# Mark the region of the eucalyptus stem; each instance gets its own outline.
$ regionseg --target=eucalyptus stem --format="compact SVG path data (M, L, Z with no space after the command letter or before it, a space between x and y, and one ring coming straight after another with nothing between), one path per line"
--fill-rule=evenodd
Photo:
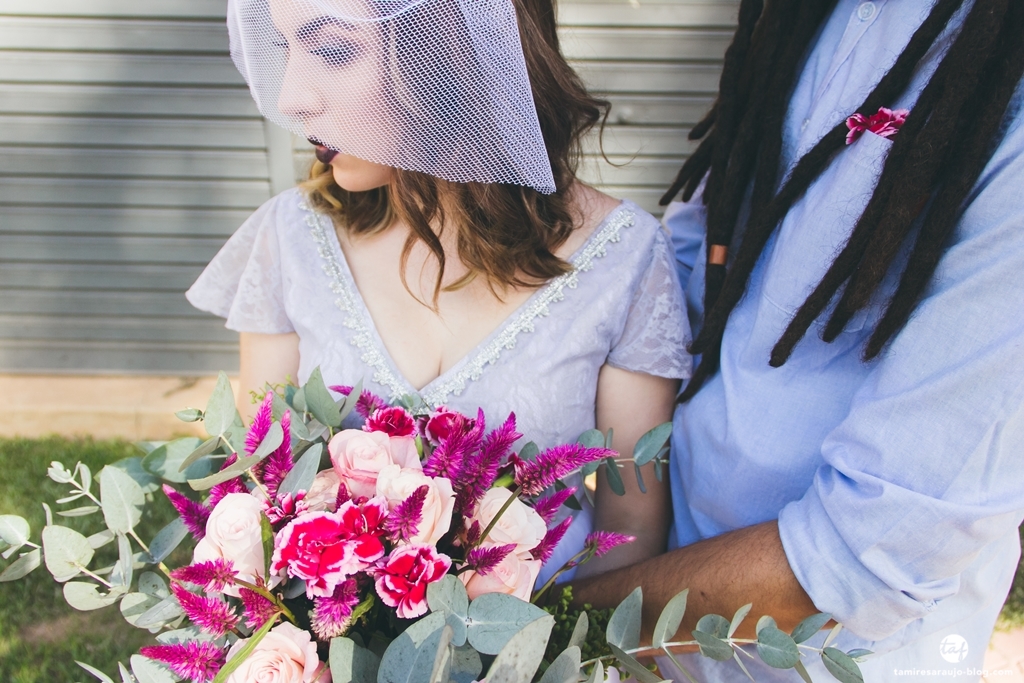
M129 529L128 533L139 545L142 550L152 558L152 554L149 548L136 533L134 529ZM169 578L171 578L171 570L161 561L157 563L157 567Z
M498 511L489 523L482 533L479 539L475 545L478 545L484 541L492 530L500 518L517 498L522 491L522 486L517 486L511 493L508 499Z
M96 574L92 572L85 567L81 565L77 565L79 570L84 574L103 584L109 589L113 588L112 584Z

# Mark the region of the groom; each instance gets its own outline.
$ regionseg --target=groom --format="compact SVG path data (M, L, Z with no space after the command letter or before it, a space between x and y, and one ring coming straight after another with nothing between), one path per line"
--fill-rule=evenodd
M675 416L670 471L675 506L669 553L574 585L577 602L613 607L637 585L643 586L647 634L668 599L690 588L683 640L703 613L731 614L750 601L754 617L768 613L786 632L811 613L827 612L846 627L834 645L840 649L867 648L877 653L860 664L866 680L922 680L978 679L989 636L1010 585L1019 554L1018 527L1024 515L1024 146L1024 3L1013 0L775 0L742 0L738 32L726 56L718 102L690 137L703 140L666 197L684 196L666 211L690 308L700 366L682 394ZM701 680L747 680L736 665L686 655L682 663ZM756 680L796 680L795 675L747 661ZM805 658L812 677L830 680L817 658ZM752 617L739 636L752 637ZM825 631L807 644L821 646Z

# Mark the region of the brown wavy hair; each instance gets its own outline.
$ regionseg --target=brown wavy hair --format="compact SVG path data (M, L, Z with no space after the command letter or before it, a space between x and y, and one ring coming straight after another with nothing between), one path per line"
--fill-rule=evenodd
M442 244L432 225L456 230L458 255L468 270L467 275L443 289L455 289L482 275L494 292L511 287L532 287L571 270L571 266L552 252L566 241L581 218L571 207L567 191L573 186L582 152L581 137L608 116L609 102L591 96L560 52L553 0L514 0L532 93L557 190L549 196L528 187L506 184L452 182L418 172L395 169L389 185L363 192L348 192L335 183L330 166L314 160L308 179L302 185L314 206L351 234L364 235L379 233L401 220L411 229L402 254L402 274L413 245L419 240L425 243L440 263L434 291L434 305L441 291L446 259Z

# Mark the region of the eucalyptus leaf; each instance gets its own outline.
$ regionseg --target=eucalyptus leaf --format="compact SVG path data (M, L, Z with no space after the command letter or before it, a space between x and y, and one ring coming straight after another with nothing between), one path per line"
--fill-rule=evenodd
M296 494L301 490L309 492L318 472L324 446L318 442L307 449L294 465L280 485L278 489L279 494Z
M828 647L835 639L839 634L843 627L841 623L837 623L831 630L826 637L822 647Z
M274 531L271 523L268 517L265 513L260 513L261 540L263 549L264 563L263 570L263 576L270 577L270 566L273 558L274 550Z
M655 427L643 435L637 442L633 452L634 461L636 465L642 466L655 459L670 437L672 432L672 422L666 422Z
M591 429L584 432L578 437L577 442L578 443L588 448L603 448L605 443L605 437L604 433L597 429Z
M511 638L500 651L489 669L486 680L490 683L530 683L543 658L554 622L554 616L545 613L545 616L526 625Z
M339 402L339 424L343 423L344 421L352 412L356 408L363 390L363 382L361 378L350 392L349 395Z
M468 612L468 642L481 653L493 655L498 654L511 638L528 624L550 615L542 609L513 596L499 593L488 593L480 596L471 602Z
M175 598L171 595L161 600L135 618L134 626L147 629L157 626L163 626L183 614L180 606Z
M696 624L696 630L716 637L722 639L728 638L729 622L722 616L715 614L709 614L702 617Z
M570 646L559 654L546 670L539 683L577 683L579 671L581 664L581 652L579 646Z
M586 638L589 631L589 618L586 611L581 611L569 640L569 646L582 647L586 641Z
M67 527L52 525L44 527L42 534L42 543L45 563L47 568L57 582L63 583L80 574L82 568L87 567L94 555L94 551L85 536Z
M197 445L178 465L177 470L179 474L187 473L191 466L199 461L203 458L215 452L221 445L223 437L219 435L214 435ZM198 478L194 476L191 478Z
M57 510L58 515L66 518L70 518L86 516L94 513L100 510L100 507L93 505L70 509L72 510Z
M340 410L331 395L324 382L320 368L318 367L314 369L304 387L304 395L307 407L316 419L323 424L335 428L341 426L341 419Z
M125 534L118 534L118 561L115 567L115 571L112 575L112 584L128 587L131 585L133 577L133 566L134 562L133 553L129 539ZM113 576L116 572L116 578Z
M453 648L451 668L449 674L450 680L456 683L475 683L483 670L483 664L479 653L470 646L463 646Z
M126 588L117 585L107 593L100 593L98 585L90 582L70 581L63 585L63 594L66 601L72 608L81 611L89 611L99 609L113 604L127 592Z
M40 504L44 511L46 522L46 526L51 526L54 524L53 515L52 511L49 505L44 502Z
M145 495L154 493L160 489L160 479L145 469L142 465L142 457L130 457L115 462L108 466L117 469L125 473L137 483L142 489Z
M850 656L835 648L829 647L825 647L822 652L821 658L824 665L829 672L838 680L842 683L863 683L863 676L857 663Z
M650 671L632 656L613 644L609 644L610 649L615 656L619 665L633 676L640 683L661 683L661 679Z
M142 465L149 472L171 483L184 483L189 478L200 478L209 474L215 470L217 463L211 459L203 459L204 455L209 454L219 444L219 440L214 439L212 448L208 451L199 451L205 442L195 437L186 437L159 446L143 458ZM186 460L197 452L201 453L186 464Z
M768 627L777 627L775 620L771 617L767 615L763 615L758 621L755 628L755 632L759 633L763 628Z
M775 627L767 626L757 633L757 652L762 661L769 666L778 669L789 669L794 667L801 657L796 644L792 637Z
M452 629L452 643L458 647L466 643L468 632L467 625L469 601L465 587L459 579L451 575L447 575L440 581L428 584L427 593L427 601L431 611L444 613L448 624Z
M187 483L194 491L204 491L209 489L216 485L235 478L242 475L249 467L245 459L240 459L231 465L209 476L198 479L189 479Z
M170 594L167 584L163 578L155 572L148 571L142 573L139 578L138 587L139 592L162 599L166 597Z
M65 468L63 464L58 461L53 461L47 471L47 476L56 483L65 484L73 481L73 474Z
M187 528L184 524L181 519L176 517L158 532L149 545L151 555L154 562L161 562L172 553L185 538L188 534Z
M597 660L592 669L591 673L587 679L586 683L605 683L604 667L601 660Z
M810 675L802 661L799 661L794 668L794 669L800 676L804 683L813 683L813 681L810 676Z
M79 462L76 465L76 472L79 476L82 487L84 491L90 491L92 480L92 475L91 470L85 463Z
M266 457L277 450L283 442L284 438L283 428L280 422L273 422L257 448L253 453L251 457L261 459Z
M538 446L535 442L531 441L525 444L520 450L519 457L524 460L531 460L539 454L540 450Z
M659 482L663 482L664 472L663 473L664 463L659 459L655 461L654 466L656 480Z
M735 633L742 622L750 612L752 607L751 603L741 606L734 615L729 625L727 636L732 637Z
M294 409L296 411L300 414L306 413L308 409L305 398L304 392L303 388L286 387L286 399ZM289 389L291 393L290 398L288 395Z
M429 683L447 683L452 662L451 644L453 631L451 625L447 623L441 631L440 637L436 646L435 657L430 670Z
M621 496L625 496L625 489L618 466L613 457L607 457L604 461L607 482L612 491L617 495Z
M850 658L857 662L861 662L865 658L873 654L873 651L865 649L859 648L857 649L853 649L846 653Z
M145 501L145 495L143 489L132 477L122 470L108 465L99 474L101 500L104 518L108 528L115 532L126 533L133 529L140 521Z
M641 469L638 465L634 464L635 475L637 482L639 488L642 493L647 493L647 489L643 478Z
M75 659L75 663L102 683L115 683L111 678L101 671L92 666Z
M831 615L826 613L818 613L804 619L793 629L791 636L796 643L803 643L812 637L824 628L827 622L831 620Z
M652 645L659 648L665 643L671 641L677 633L686 609L688 594L688 588L676 595L668 602L657 620L653 634Z
M235 401L232 389L227 376L224 372L220 372L214 389L208 401L204 415L204 426L209 436L215 436L223 434L232 426L236 415Z
M16 580L22 578L39 567L42 561L42 555L40 549L33 549L21 556L7 567L0 575L0 582L7 582Z
M380 665L380 658L369 650L359 645L349 638L338 637L331 640L329 654L329 663L333 683L376 683L378 670Z
M625 650L636 649L639 645L641 626L643 597L641 588L637 587L617 606L609 620L606 630L607 643Z
M56 500L55 503L58 504L64 504L78 500L86 496L87 495L84 491L80 491L73 494Z
M140 655L131 655L130 662L132 671L139 683L176 683L178 680L165 665Z
M29 523L22 517L15 515L6 515L0 515L0 539L13 547L22 547L29 539L31 531Z
M116 534L108 529L104 529L86 538L89 544L94 550L105 546L116 539Z
M732 649L728 644L718 637L699 630L692 631L693 638L697 641L701 654L712 659L719 661L727 661L732 658Z
M123 683L138 683L128 670L123 664L119 662L118 665L120 675Z
M382 658L377 678L378 683L427 683L430 678L445 625L445 615L440 612L435 612L412 624L388 646Z
M175 413L175 416L181 421L189 423L196 422L202 420L204 415L202 410L194 408L186 408Z

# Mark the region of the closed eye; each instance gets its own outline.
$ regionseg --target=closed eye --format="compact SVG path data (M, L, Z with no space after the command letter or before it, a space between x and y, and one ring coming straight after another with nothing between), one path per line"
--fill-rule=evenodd
M336 67L341 67L346 65L358 58L361 52L361 46L355 42L345 41L342 41L322 46L309 50L309 53L319 57L329 66Z

